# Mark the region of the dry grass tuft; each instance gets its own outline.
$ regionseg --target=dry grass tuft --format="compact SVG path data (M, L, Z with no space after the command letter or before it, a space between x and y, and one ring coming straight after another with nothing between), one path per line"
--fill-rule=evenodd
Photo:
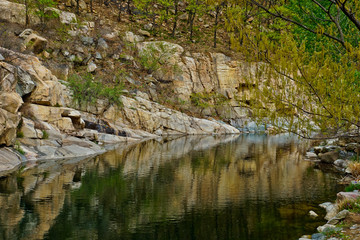
M348 165L350 166L348 166L351 171L352 175L357 179L359 179L360 177L360 162L353 162Z

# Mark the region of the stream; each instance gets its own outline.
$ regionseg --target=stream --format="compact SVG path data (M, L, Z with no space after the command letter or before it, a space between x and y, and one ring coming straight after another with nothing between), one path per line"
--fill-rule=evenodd
M132 239L136 240L163 239L194 239L209 240L214 239L279 240L297 239L302 235L316 233L316 227L325 223L324 216L326 212L317 205L327 201L335 201L336 193L342 188L336 182L338 177L331 173L325 173L313 167L314 163L303 160L303 155L307 145L294 138L286 135L269 136L263 135L230 135L228 136L196 136L157 140L150 140L135 144L122 145L102 155L89 159L40 162L35 167L29 163L23 166L8 176L0 178L0 239ZM308 213L311 209L321 215L317 218L310 218Z

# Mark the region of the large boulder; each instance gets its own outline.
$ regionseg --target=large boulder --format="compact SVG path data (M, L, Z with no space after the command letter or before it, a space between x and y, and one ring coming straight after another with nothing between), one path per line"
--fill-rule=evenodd
M1 148L0 151L0 172L2 173L6 173L6 171L10 171L20 164L21 162L20 158L13 152L5 148Z
M337 195L337 201L351 200L355 200L359 198L360 197L360 193L358 192L339 192Z
M64 99L62 95L62 85L58 81L56 77L51 73L51 71L44 66L42 64L38 58L34 56L22 54L0 47L0 54L2 54L7 62L12 65L17 67L21 67L25 71L31 76L31 80L36 83L36 87L31 93L29 97L30 102L39 104L55 106L58 105L64 105Z
M32 81L30 74L29 74L20 67L18 67L17 70L17 80L16 91L19 95L23 97L23 96L28 94L32 92L36 86L36 82Z
M321 161L322 162L330 164L333 164L339 157L339 151L330 151L332 152L319 153L318 156Z
M18 109L19 109L23 102L21 97L16 91L16 85L17 81L16 74L16 68L13 66L4 62L0 62L0 145L5 145L9 146L13 144L15 140L17 127L21 118L18 113Z
M134 99L123 96L122 98L123 106L123 110L113 105L103 113L103 117L110 122L120 125L126 124L132 128L144 130L150 133L158 135L166 135L177 134L181 135L192 134L234 134L239 133L239 130L220 121L203 119L192 117L178 111L167 108L164 106L136 96Z
M50 12L56 15L61 23L63 24L67 24L76 23L77 21L76 15L74 13L58 10L60 9L52 8L47 8L46 7L45 12Z
M19 94L15 92L0 92L0 108L1 108L11 113L16 114L23 103L23 101Z
M32 33L25 39L24 44L25 45L27 49L29 49L35 53L35 54L39 54L45 50L48 43L47 39L44 38L34 33Z
M0 109L0 145L3 145L10 146L14 144L16 136L17 127L21 118L18 114L15 114L7 111L1 108Z
M0 0L0 18L1 20L5 20L12 23L17 23L22 25L26 24L25 5L7 1L5 0ZM29 19L31 24L35 24L40 23L40 19L36 16L32 14L29 14Z

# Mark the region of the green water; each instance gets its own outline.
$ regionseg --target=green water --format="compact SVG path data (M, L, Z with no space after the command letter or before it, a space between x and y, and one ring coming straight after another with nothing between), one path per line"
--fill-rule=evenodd
M239 136L215 137L211 136L189 137L158 141L152 140L120 147L96 158L79 161L62 161L41 163L35 167L25 166L6 178L0 179L0 239L180 239L274 239L278 240L298 239L301 235L314 233L317 226L324 224L323 210L319 209L318 204L327 201L333 201L339 188L336 184L336 176L316 170L313 164L303 160L302 156L304 148L295 140L282 136L243 135ZM308 215L309 210L313 210L322 216L317 219L311 219Z

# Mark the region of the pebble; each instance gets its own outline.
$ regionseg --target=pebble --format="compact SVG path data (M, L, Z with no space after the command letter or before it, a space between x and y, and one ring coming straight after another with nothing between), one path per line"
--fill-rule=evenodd
M350 230L355 230L359 228L360 226L358 224L354 224L354 225L350 227Z
M95 71L97 67L96 64L95 64L92 62L91 61L88 65L87 70L89 72L94 72Z

